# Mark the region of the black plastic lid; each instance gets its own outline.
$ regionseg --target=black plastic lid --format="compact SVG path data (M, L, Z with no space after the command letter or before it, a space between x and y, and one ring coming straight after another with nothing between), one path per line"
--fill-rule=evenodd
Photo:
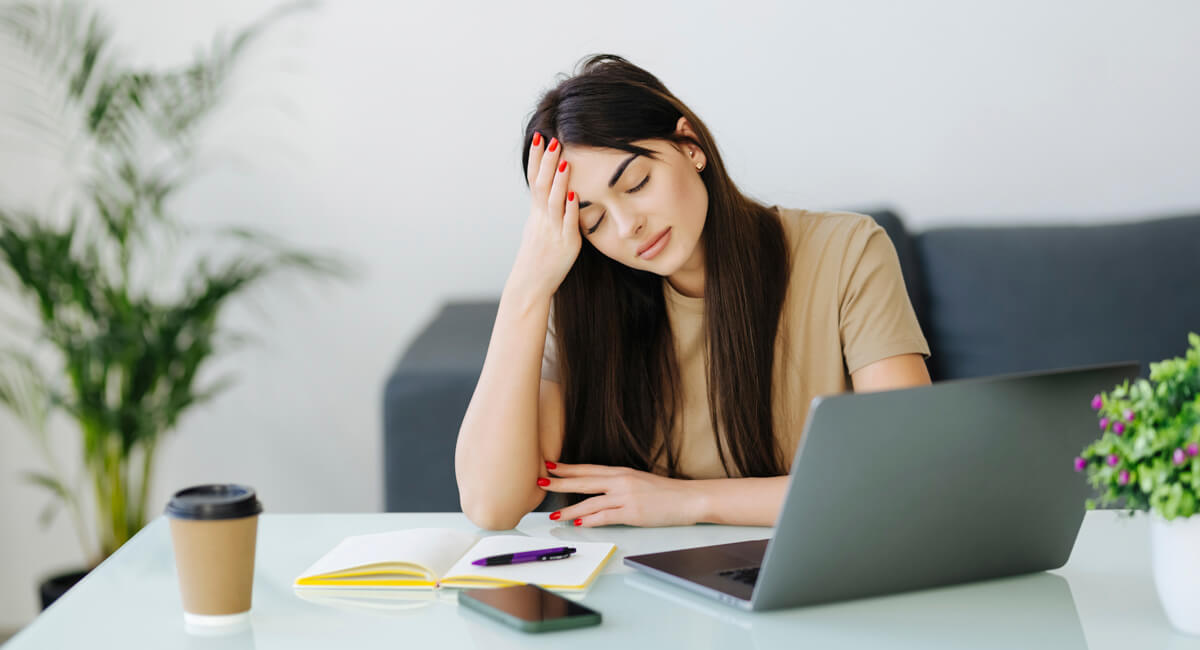
M165 511L168 516L184 519L201 520L215 520L240 518L256 515L262 512L262 507L253 488L246 486L230 484L213 484L191 487L177 492L167 505Z

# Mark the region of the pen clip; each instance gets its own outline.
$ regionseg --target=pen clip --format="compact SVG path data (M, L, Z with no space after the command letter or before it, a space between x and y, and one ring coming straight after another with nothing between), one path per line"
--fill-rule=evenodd
M549 553L538 556L538 560L542 561L547 560L564 559L569 557L577 551L573 548L567 547L553 553Z

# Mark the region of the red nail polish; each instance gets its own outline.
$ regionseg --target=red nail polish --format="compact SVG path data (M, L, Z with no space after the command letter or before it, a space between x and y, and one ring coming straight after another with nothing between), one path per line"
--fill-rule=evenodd
M576 526L580 526L582 525L582 521L581 518L578 518L574 520L574 525Z
M550 520L558 520L561 516L561 511L557 511L550 514L549 517Z
M545 487L549 485L551 481L547 478L538 478L536 483L540 486Z
M572 190L568 192L567 201L569 202L574 201L575 194Z
M567 163L566 161L562 161L559 166L558 170L560 173L565 171L567 167Z
M536 147L540 146L542 139L540 133L535 133L532 140L532 146Z
M551 139L549 146L548 151L552 152L556 151L559 143L556 137Z
M556 469L557 466L556 463L550 461L546 461L545 464L547 469L550 470ZM569 195L568 200L571 200L571 197Z

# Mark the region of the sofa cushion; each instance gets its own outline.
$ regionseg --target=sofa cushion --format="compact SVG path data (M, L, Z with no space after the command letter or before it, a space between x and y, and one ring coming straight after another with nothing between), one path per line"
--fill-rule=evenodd
M497 300L476 302L451 303L444 306L408 347L386 384L383 398L385 506L388 511L424 512L460 511L453 461L458 429L481 372L498 306Z
M478 374L483 364L498 308L498 299L475 301L451 302L443 305L433 319L410 344L399 362L400 366L410 371L421 372L425 371L442 372L453 370L473 371Z
M1199 215L1128 223L1084 226L942 228L919 234L915 238L928 314L926 334L932 350L931 373L939 380L1131 360L1147 363L1179 355L1187 348L1187 332L1200 330L1200 219Z

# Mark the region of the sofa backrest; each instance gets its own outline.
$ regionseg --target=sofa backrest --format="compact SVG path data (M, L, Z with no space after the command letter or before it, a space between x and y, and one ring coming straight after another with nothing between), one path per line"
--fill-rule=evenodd
M914 235L926 336L931 348L930 369L935 381L941 380L1131 360L1142 362L1144 374L1150 362L1181 355L1187 348L1187 332L1200 330L1200 215L1126 223L1078 226L966 227L934 229Z

